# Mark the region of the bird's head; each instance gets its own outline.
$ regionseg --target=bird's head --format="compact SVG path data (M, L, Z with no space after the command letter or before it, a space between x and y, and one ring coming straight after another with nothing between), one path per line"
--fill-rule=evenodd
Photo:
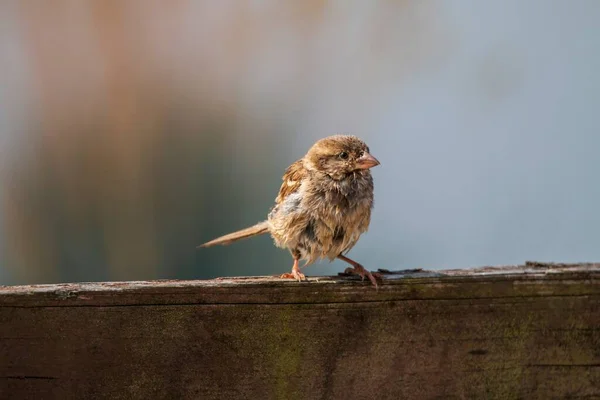
M364 173L371 168L380 164L378 160L370 154L368 146L361 140L355 136L343 135L336 135L321 139L313 145L304 158L304 165L308 170L321 172L327 175L334 180L341 180L354 173Z

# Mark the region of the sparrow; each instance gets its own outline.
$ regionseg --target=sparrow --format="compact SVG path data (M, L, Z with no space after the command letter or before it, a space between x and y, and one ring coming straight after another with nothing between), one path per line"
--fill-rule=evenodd
M283 181L278 194L266 220L245 229L222 236L197 247L208 247L216 245L227 245L238 240L269 233L272 237L276 246L289 250L294 260L291 272L281 275L281 278L290 278L302 281L307 279L300 270L299 261L304 260L303 268L319 259L328 259L332 261L337 258L352 265L344 272L360 275L364 281L366 276L377 288L377 282L374 276L359 263L344 256L357 242L362 233L366 232L369 226L373 206L374 186L370 169L381 163L370 154L369 147L361 140L355 136L345 135L334 135L319 140L310 148L306 155L289 166L282 177Z

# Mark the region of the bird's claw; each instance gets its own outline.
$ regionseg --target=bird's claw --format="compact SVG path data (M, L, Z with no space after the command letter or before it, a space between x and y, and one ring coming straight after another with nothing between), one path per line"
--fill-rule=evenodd
M355 266L357 267L349 267L345 269L344 273L350 275L358 275L360 276L362 281L364 281L365 277L368 277L372 284L377 288L378 286L377 282L376 277L380 279L381 279L381 275L377 273L372 273L360 265Z
M298 282L305 281L306 281L306 278L304 274L298 270L297 270L292 269L291 273L285 273L280 276L281 279L294 279L298 281Z

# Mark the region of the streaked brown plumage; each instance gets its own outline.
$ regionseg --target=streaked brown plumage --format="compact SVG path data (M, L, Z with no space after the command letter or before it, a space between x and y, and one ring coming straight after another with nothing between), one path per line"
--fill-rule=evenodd
M369 152L368 146L355 136L335 135L317 141L303 158L292 164L285 172L279 193L266 221L261 222L251 227L215 239L200 246L226 245L238 240L261 234L270 233L278 247L289 249L294 259L292 272L281 276L305 281L305 275L299 271L299 260L305 260L307 266L319 259L327 258L331 261L336 258L346 261L354 267L350 271L363 277L367 276L376 287L377 283L373 275L358 263L344 256L357 242L361 234L368 229L373 203L373 180L369 169L380 164Z

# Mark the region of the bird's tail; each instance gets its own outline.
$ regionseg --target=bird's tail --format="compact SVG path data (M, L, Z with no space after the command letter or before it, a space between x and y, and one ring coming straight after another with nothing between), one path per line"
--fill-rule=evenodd
M236 241L259 235L264 234L268 232L268 224L266 220L255 225L232 233L222 236L203 244L197 247L210 247L216 245L228 245Z

